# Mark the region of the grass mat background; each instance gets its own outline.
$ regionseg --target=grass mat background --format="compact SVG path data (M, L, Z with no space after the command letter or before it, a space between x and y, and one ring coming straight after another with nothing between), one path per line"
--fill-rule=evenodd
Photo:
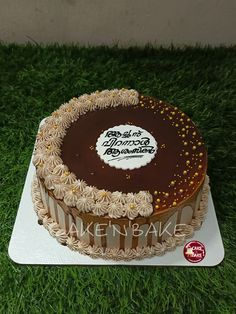
M235 227L236 219L235 206L236 195L235 191L236 119L235 109L236 105L236 48L200 49L196 48L174 49L131 48L126 50L102 48L87 48L50 46L44 48L37 46L0 45L0 122L1 126L0 141L0 216L1 226L0 255L0 313L7 313L95 313L234 313L236 309L235 296L236 296ZM209 172L213 197L226 252L225 260L218 266L212 268L176 267L76 267L24 266L15 264L8 257L7 250L31 155L39 122L64 102L75 96L94 91L121 87L134 88L144 94L164 99L179 107L193 119L200 129L207 144L209 152Z

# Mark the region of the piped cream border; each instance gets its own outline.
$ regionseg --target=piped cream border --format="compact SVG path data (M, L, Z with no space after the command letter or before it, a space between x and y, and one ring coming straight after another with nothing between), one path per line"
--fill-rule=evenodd
M134 259L141 259L149 257L164 255L166 252L174 250L176 247L184 244L186 239L192 237L194 233L194 230L198 230L201 226L205 218L208 208L208 197L210 188L209 185L209 179L207 175L203 187L202 197L199 208L195 213L190 225L186 225L174 236L170 237L161 243L157 243L156 245L140 248L138 247L134 249L116 249L104 248L96 246L92 246L74 238L66 234L64 230L60 228L58 224L50 217L42 202L38 180L36 176L35 176L32 183L32 197L35 211L45 227L53 237L55 237L59 243L66 245L72 250L84 255L88 255L93 258L99 258L115 260L124 260L126 261Z

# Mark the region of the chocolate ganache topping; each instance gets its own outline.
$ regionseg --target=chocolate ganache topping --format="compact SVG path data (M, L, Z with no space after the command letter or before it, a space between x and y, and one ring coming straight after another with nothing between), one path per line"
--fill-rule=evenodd
M177 205L191 196L201 185L205 177L207 164L207 153L201 135L189 117L178 109L165 102L141 95L137 105L124 107L124 106L111 107L101 110L90 111L83 115L68 128L61 147L61 157L65 165L80 179L85 180L87 184L110 191L121 191L125 193L138 192L142 190L149 191L153 196L155 209L164 209ZM138 132L131 134L137 137L132 143L137 143L137 147L132 152L129 147L122 150L117 148L109 151L109 146L104 152L110 152L113 158L127 159L125 153L135 152L134 163L137 156L154 153L147 163L132 169L127 168L123 169L110 165L101 158L96 149L96 144L102 133L108 136L106 143L118 143L118 138L122 133L109 140L109 134L114 135L105 131L120 125L127 126L127 134L133 130L128 126L134 126L147 132L155 139L157 146L150 148L148 137L140 137ZM129 145L131 139L119 143Z

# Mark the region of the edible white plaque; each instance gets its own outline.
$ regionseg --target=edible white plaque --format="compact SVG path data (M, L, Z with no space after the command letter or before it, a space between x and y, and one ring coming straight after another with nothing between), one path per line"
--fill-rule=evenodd
M120 126L115 126L104 131L99 137L96 144L96 149L99 156L105 163L112 167L125 170L127 169L132 170L148 164L154 157L156 153L157 149L157 143L153 136L149 132L145 130L140 127L132 125L118 125Z

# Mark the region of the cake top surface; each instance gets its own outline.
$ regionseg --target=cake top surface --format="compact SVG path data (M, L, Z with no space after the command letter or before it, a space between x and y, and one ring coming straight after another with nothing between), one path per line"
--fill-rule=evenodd
M163 101L141 95L132 90L117 90L85 95L72 99L69 103L62 106L48 118L45 125L39 132L34 161L38 172L52 190L61 182L68 186L75 185L77 178L82 182L82 191L87 186L101 193L103 201L110 202L109 198L113 199L119 198L117 193L121 193L120 202L125 206L126 202L134 207L141 202L151 203L154 210L158 211L177 206L182 202L192 196L201 185L205 177L207 165L207 155L203 140L195 125L188 116L175 107ZM42 153L51 157L49 161L42 157ZM148 213L154 212L149 208ZM53 177L49 181L48 176Z

